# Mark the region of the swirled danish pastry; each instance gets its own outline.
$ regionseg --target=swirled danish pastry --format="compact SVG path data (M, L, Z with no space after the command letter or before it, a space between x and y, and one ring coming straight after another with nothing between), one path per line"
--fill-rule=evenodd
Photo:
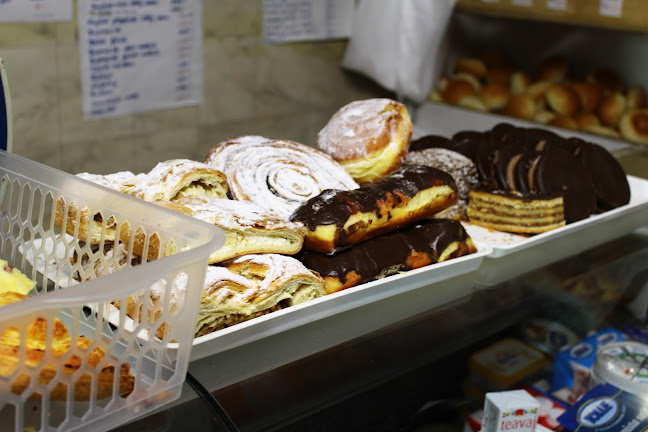
M206 156L205 163L226 174L230 194L235 200L249 201L287 219L298 206L327 189L338 189L345 190L354 189L359 186L344 169L328 155L314 148L288 140L274 140L258 136L244 136L221 142L213 147Z

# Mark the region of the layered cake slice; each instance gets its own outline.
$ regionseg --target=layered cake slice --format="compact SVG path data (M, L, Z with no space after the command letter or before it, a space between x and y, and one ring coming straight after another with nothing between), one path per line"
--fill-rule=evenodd
M562 196L548 197L512 195L503 192L472 189L469 195L469 204L467 208L467 214L471 223L491 229L522 234L536 234L548 231L565 225L563 200Z

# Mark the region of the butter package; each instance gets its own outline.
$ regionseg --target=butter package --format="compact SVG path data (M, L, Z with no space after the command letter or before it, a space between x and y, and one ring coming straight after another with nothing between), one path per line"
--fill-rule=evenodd
M605 431L642 432L648 430L648 400L636 396L630 393L621 390L610 384L601 384L594 387L588 392L575 404L559 417L558 421L568 430L581 432L594 431Z
M501 392L491 392L486 394L483 412L483 417L481 431L486 432L516 431L519 432L534 432L538 421L538 414L539 402L525 390L512 390Z
M489 391L503 391L521 387L536 380L540 376L545 374L550 363L548 357L537 349L515 338L505 338L477 352L470 357L468 363L470 374L469 380L472 385L485 393Z
M576 344L564 350L557 355L554 367L551 395L570 405L576 402L589 389L589 379L591 370L596 358L597 351L602 347L611 343L624 341L627 339L622 332L612 328L606 328L582 340Z

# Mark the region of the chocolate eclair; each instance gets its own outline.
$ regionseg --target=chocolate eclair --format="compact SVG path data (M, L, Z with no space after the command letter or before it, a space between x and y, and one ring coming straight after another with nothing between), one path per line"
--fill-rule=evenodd
M379 180L353 190L327 190L312 198L296 209L290 217L290 221L301 222L306 228L306 237L304 243L304 248L324 253L332 253L379 235L433 215L455 204L458 198L458 187L451 175L439 169L427 166L413 165L401 169Z
M338 253L330 255L311 251L302 251L295 256L308 268L318 273L324 278L326 290L329 294L367 282L404 271L411 270L473 253L477 250L472 240L459 221L448 219L431 219L415 223L410 226L375 237Z

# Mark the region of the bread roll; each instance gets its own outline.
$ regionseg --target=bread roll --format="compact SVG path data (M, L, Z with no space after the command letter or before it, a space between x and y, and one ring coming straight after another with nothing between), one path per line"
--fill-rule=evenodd
M636 86L627 90L626 94L627 106L628 109L638 109L643 108L646 104L646 98L647 100L646 92L643 87Z
M587 113L594 112L598 107L602 99L603 93L601 87L592 83L583 81L571 83L571 88L575 91L579 98L582 112Z
M481 94L482 100L489 111L504 109L510 95L510 91L508 87L499 83L487 83L482 87Z
M548 125L570 129L575 130L579 130L578 124L573 118L566 116L562 115L558 115L552 119L547 123Z
M614 128L616 127L622 115L626 109L626 99L624 95L618 92L610 93L604 96L598 109L598 114L602 124L609 127Z
M622 116L619 123L619 129L622 137L628 140L639 143L648 144L648 109L636 109L630 110L624 114Z
M461 57L456 60L454 67L454 74L463 73L470 74L479 80L483 78L486 74L486 66L483 61L477 58L465 57Z
M586 130L590 127L595 126L600 126L599 118L593 113L589 112L587 113L582 113L575 115L574 119L579 130Z
M532 97L527 93L522 94L512 95L507 102L504 108L504 113L510 116L526 120L531 120L534 118L536 111L536 104Z
M517 71L511 76L510 81L510 92L513 94L517 94L525 92L532 83L532 81L529 75L522 71Z
M580 100L577 93L568 86L563 84L555 84L546 91L545 98L546 102L549 108L558 114L564 116L569 117L573 116L579 112L581 108L580 104Z
M458 79L450 79L440 92L441 97L443 101L449 104L456 105L465 97L474 96L478 96L478 91L472 83L466 80Z
M555 83L563 81L567 77L569 69L569 62L565 57L557 55L556 56L552 56L544 60L539 64L537 66L535 72L535 81L547 81Z

